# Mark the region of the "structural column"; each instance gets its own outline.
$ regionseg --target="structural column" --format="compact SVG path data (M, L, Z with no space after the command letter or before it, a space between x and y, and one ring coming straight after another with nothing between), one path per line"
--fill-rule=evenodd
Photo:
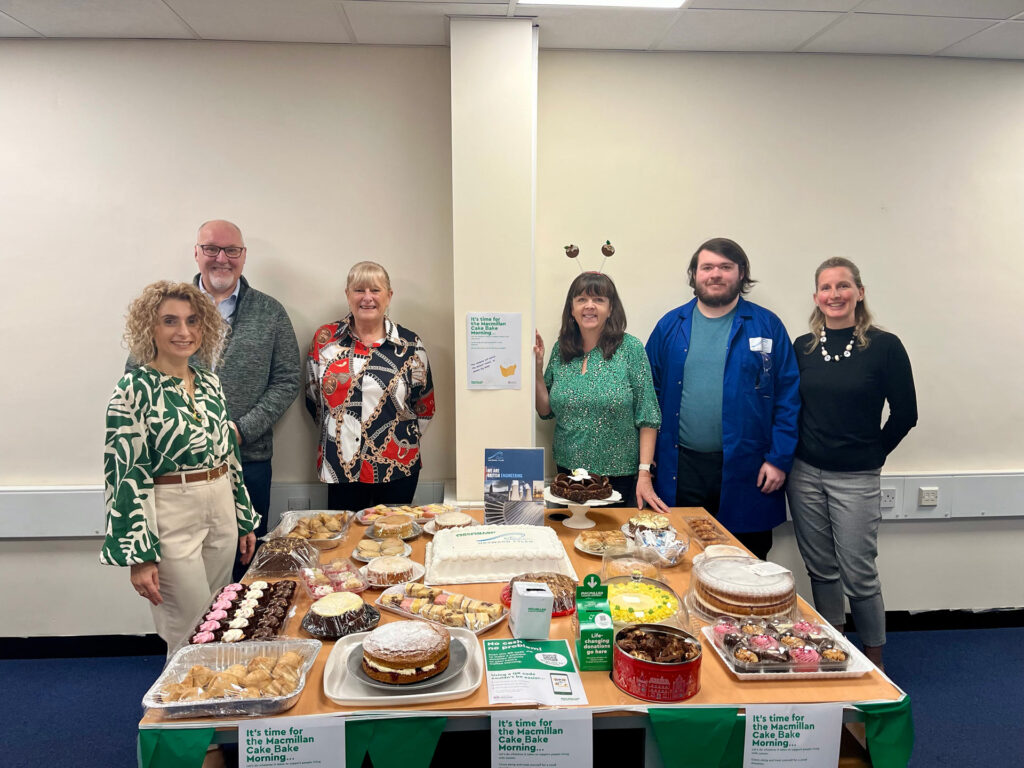
M487 18L452 18L450 25L453 244L456 435L456 494L460 501L480 500L483 492L483 454L486 447L525 447L533 445L535 428L532 351L534 320L533 264L536 163L537 43L531 19ZM522 390L470 391L467 384L466 317L467 312L522 312Z

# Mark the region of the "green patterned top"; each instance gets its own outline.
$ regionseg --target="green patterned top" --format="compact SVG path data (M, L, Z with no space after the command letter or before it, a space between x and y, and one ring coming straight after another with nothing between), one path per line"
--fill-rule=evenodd
M654 390L649 362L642 343L634 336L625 333L623 341L610 360L605 360L600 348L596 347L588 353L587 373L582 373L583 357L577 357L567 363L562 363L558 342L554 344L544 378L549 393L552 414L543 418L556 418L553 451L556 464L569 469L582 468L601 474L616 476L636 476L639 460L639 427L659 428L661 416Z
M101 563L123 566L161 559L153 478L167 473L215 468L228 463L240 537L253 530L260 519L252 506L243 482L237 440L228 420L223 392L217 375L192 367L195 377L195 413L181 379L163 374L148 366L143 366L126 374L117 384L107 408L104 458L106 519L106 534L100 557Z

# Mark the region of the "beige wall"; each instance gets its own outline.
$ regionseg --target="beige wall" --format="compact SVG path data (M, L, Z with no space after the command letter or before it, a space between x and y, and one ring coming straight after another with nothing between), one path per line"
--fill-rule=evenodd
M815 266L828 256L846 256L861 266L869 303L879 322L902 338L913 362L921 421L886 464L887 472L940 472L1024 469L1024 399L1019 395L1024 374L1024 316L1018 294L1024 279L1022 208L1024 197L1024 68L1020 63L887 57L541 52L539 85L537 253L537 315L546 342L555 338L566 287L579 268L563 256L562 245L577 241L585 269L598 268L600 243L609 238L619 250L606 266L623 295L631 332L645 341L660 315L692 297L684 272L695 246L711 236L732 236L748 250L757 284L750 298L776 311L794 336L806 331Z
M124 308L144 283L159 277L191 277L195 224L222 215L243 225L250 250L246 275L286 304L304 347L316 325L341 315L343 275L354 260L375 257L390 267L395 284L394 317L423 335L430 351L438 394L438 422L425 439L426 479L454 477L454 379L451 164L447 49L164 42L2 41L0 47L0 262L8 287L0 317L0 350L7 367L0 381L0 486L100 484L102 411L125 357L118 341ZM622 291L634 334L645 340L657 317L689 297L683 275L688 255L706 237L729 234L749 249L758 283L751 298L776 310L794 334L801 331L810 307L811 271L824 256L845 255L861 263L877 318L903 338L914 362L922 422L890 460L886 471L908 473L1020 470L1024 465L1022 398L1024 327L1016 294L1024 279L1020 219L1024 188L1024 70L1019 63L863 57L541 52L539 66L536 270L536 314L550 346L567 285L579 268L562 255L563 244L578 242L587 268L598 266L597 245L610 238L619 250L607 266ZM96 565L96 540L0 542L0 581L22 584L30 563L49 562L48 579L1 602L0 613L16 618L4 634L76 634L147 631L149 619L120 574ZM895 525L881 548L894 609L1006 605L1020 596L1019 580L1002 588L956 576L961 593L946 587L950 552L1008 574L1016 561L1004 550L1023 533L1019 520ZM305 482L313 479L311 431L298 403L278 426L275 481ZM802 569L784 532L779 556L794 570ZM920 533L944 555L923 560ZM481 310L500 286L480 284ZM44 599L57 624L29 609Z
M210 217L230 217L243 228L249 250L245 273L253 286L277 297L289 312L303 350L317 326L345 314L344 279L351 264L362 259L377 259L391 271L395 293L391 316L422 335L432 361L440 417L425 439L425 480L453 476L453 431L450 145L447 49L156 42L4 42L0 43L0 99L6 118L0 122L0 254L8 289L0 319L0 337L8 374L0 378L0 421L5 432L0 454L0 485L100 484L103 408L123 367L125 352L119 343L125 307L148 281L169 277L188 279L196 272L191 250L197 225ZM299 400L278 425L274 471L276 481L312 481L314 452L310 422Z

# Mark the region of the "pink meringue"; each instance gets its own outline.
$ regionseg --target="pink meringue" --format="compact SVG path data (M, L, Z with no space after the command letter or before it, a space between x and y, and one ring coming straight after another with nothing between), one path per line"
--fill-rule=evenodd
M222 609L214 609L205 615L205 620L212 620L217 621L225 619L228 615L226 611Z
M199 630L206 632L212 632L220 629L220 621L208 620L199 625Z
M202 644L211 642L214 640L214 636L212 632L204 631L205 632L200 632L193 636L191 642L194 644Z

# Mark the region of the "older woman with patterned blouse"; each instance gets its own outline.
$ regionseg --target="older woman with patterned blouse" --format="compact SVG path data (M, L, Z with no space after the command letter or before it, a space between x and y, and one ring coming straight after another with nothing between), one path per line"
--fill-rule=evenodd
M420 440L435 412L434 391L426 350L417 335L386 317L393 293L389 275L381 265L366 261L355 264L348 274L346 292L350 313L343 319L322 326L315 332L307 357L306 406L320 432L316 468L321 481L328 483L328 508L358 510L379 504L410 504L414 495L421 466Z
M192 355L211 368L223 343L225 326L216 308L193 284L165 282L150 284L129 308L125 339L140 367L125 374L116 386L106 411L105 472L106 534L100 558L102 563L130 567L132 588L150 602L157 633L167 642L169 653L188 636L192 623L207 603L212 592L230 580L236 545L247 564L256 546L252 530L259 521L244 487L237 441L229 420L220 383L215 374L189 364Z
M553 451L559 473L580 468L610 477L611 485L623 495L623 506L644 508L645 503L662 512L669 511L653 489L650 470L661 417L643 344L635 337L625 333L626 316L612 279L599 272L584 272L571 283L564 304L560 334L542 377L544 343L538 331L534 350L536 361L536 409L542 419L556 419Z

